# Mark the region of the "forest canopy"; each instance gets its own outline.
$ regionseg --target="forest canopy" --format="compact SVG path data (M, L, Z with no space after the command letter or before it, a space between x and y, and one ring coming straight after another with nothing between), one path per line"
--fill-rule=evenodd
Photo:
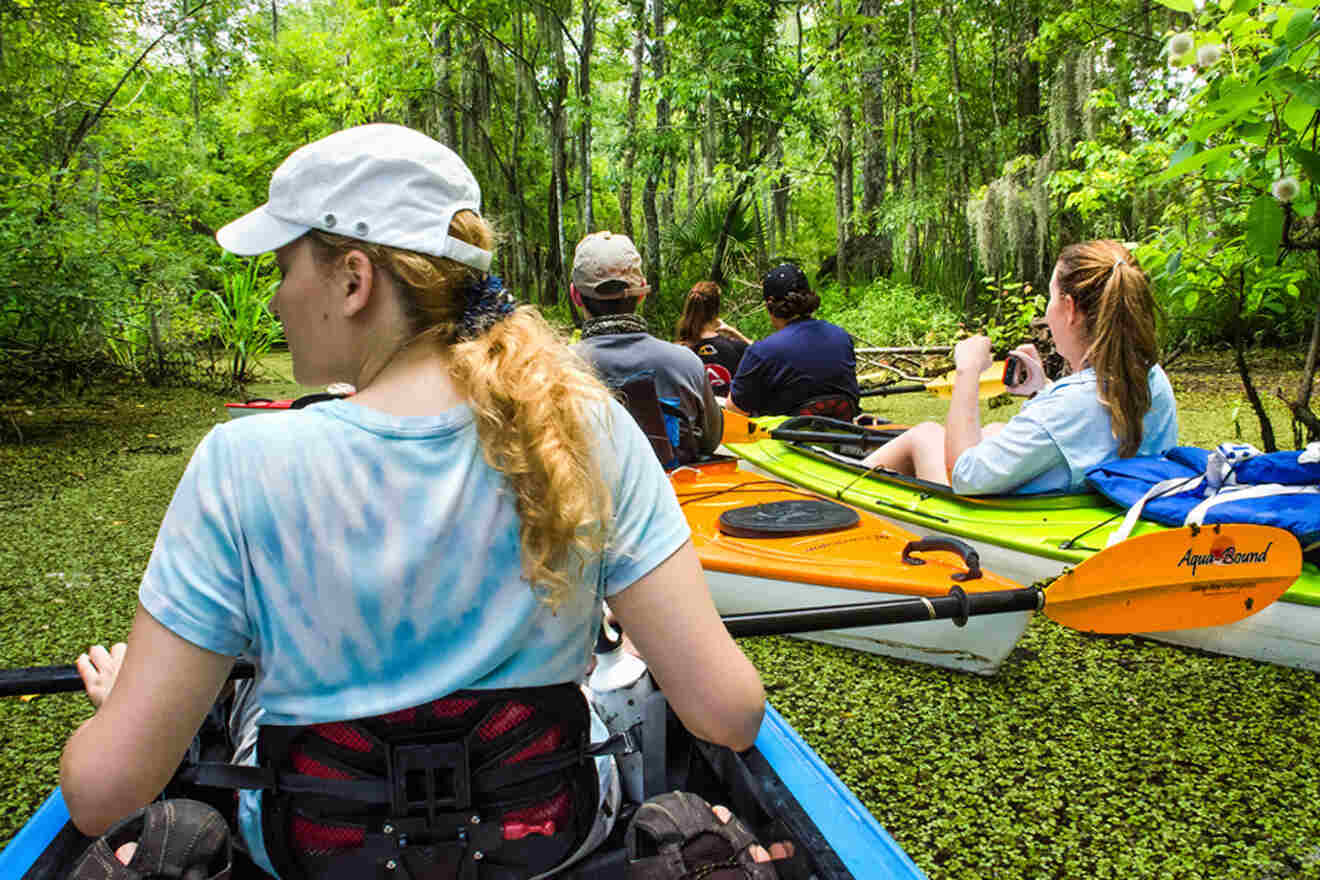
M280 332L261 307L273 277L269 263L225 260L211 238L215 228L263 201L270 171L294 148L343 127L380 120L413 126L454 147L474 169L501 237L495 268L520 296L568 322L566 270L574 242L593 229L624 231L640 245L653 290L647 316L664 336L689 285L715 277L754 323L756 281L774 259L797 259L843 311L880 299L909 303L904 340L869 336L895 333L895 323L849 327L867 343L951 340L959 328L992 328L1007 343L1041 307L1054 256L1063 244L1097 236L1129 241L1157 284L1171 346L1230 344L1241 354L1251 344L1313 342L1306 369L1314 371L1320 243L1315 204L1320 171L1320 24L1315 0L1102 0L1083 6L1051 0L810 0L548 0L524 3L478 0L18 0L0 6L0 242L11 259L0 322L7 385L100 368L155 379L186 372L238 379ZM1292 402L1309 412L1309 382Z

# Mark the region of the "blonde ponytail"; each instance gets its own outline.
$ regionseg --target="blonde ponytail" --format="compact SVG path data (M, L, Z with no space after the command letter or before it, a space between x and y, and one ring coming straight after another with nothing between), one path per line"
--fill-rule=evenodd
M605 403L609 393L587 366L564 344L536 310L525 305L475 339L456 344L448 351L455 384L472 406L486 461L505 475L514 490L521 529L523 575L553 609L582 581L585 564L603 551L612 502L596 457L601 439L587 411Z
M603 552L613 502L599 462L600 427L591 414L600 411L610 394L585 363L571 351L535 309L523 305L474 338L463 338L462 320L468 286L481 280L481 273L453 261L314 230L307 235L321 249L318 257L325 263L350 250L360 251L395 278L406 317L413 334L409 342L429 341L438 346L448 363L457 391L471 403L485 460L504 475L512 488L520 524L523 576L546 604L556 609L583 580L587 564ZM449 235L490 251L494 237L489 225L474 212L457 213L449 228Z
M1085 358L1096 371L1100 400L1109 412L1114 436L1119 442L1119 455L1126 458L1136 454L1142 441L1143 419L1151 404L1148 372L1158 361L1157 323L1158 311L1147 277L1124 246L1115 241L1099 240L1068 246L1061 253L1057 267L1060 293L1071 296L1082 312L1090 344Z

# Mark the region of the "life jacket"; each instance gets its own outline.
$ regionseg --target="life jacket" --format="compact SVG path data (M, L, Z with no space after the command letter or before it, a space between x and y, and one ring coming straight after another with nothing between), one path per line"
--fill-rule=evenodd
M1320 546L1320 448L1312 456L1295 451L1264 454L1245 444L1223 444L1212 451L1191 447L1176 447L1158 456L1145 456L1109 460L1087 470L1087 481L1114 504L1129 509L1123 525L1110 536L1110 545L1127 538L1139 518L1173 526L1207 523L1254 523L1281 527L1295 534L1305 551Z
M541 876L582 855L596 818L600 795L595 756L625 752L630 744L620 736L593 747L586 699L578 685L563 684L537 688L461 691L418 707L352 721L298 726L261 726L258 743L259 767L202 763L186 771L186 780L201 785L263 790L261 831L268 856L283 880L510 880Z

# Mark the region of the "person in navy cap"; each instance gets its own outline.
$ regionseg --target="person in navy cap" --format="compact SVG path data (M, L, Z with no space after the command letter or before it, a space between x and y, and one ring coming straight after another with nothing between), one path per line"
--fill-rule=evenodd
M731 386L730 401L733 408L749 415L796 414L822 415L850 420L857 414L859 398L853 338L839 326L812 317L820 303L801 268L789 262L772 269L762 280L763 296L775 333L751 345L743 356Z

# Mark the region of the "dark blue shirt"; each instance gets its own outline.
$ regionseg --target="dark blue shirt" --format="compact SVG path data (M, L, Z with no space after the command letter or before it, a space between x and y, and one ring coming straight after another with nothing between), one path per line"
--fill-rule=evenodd
M732 383L731 398L740 409L753 415L792 414L807 400L827 395L844 395L856 402L859 394L853 340L845 330L828 322L814 319L794 321L772 335L752 344L744 355Z

